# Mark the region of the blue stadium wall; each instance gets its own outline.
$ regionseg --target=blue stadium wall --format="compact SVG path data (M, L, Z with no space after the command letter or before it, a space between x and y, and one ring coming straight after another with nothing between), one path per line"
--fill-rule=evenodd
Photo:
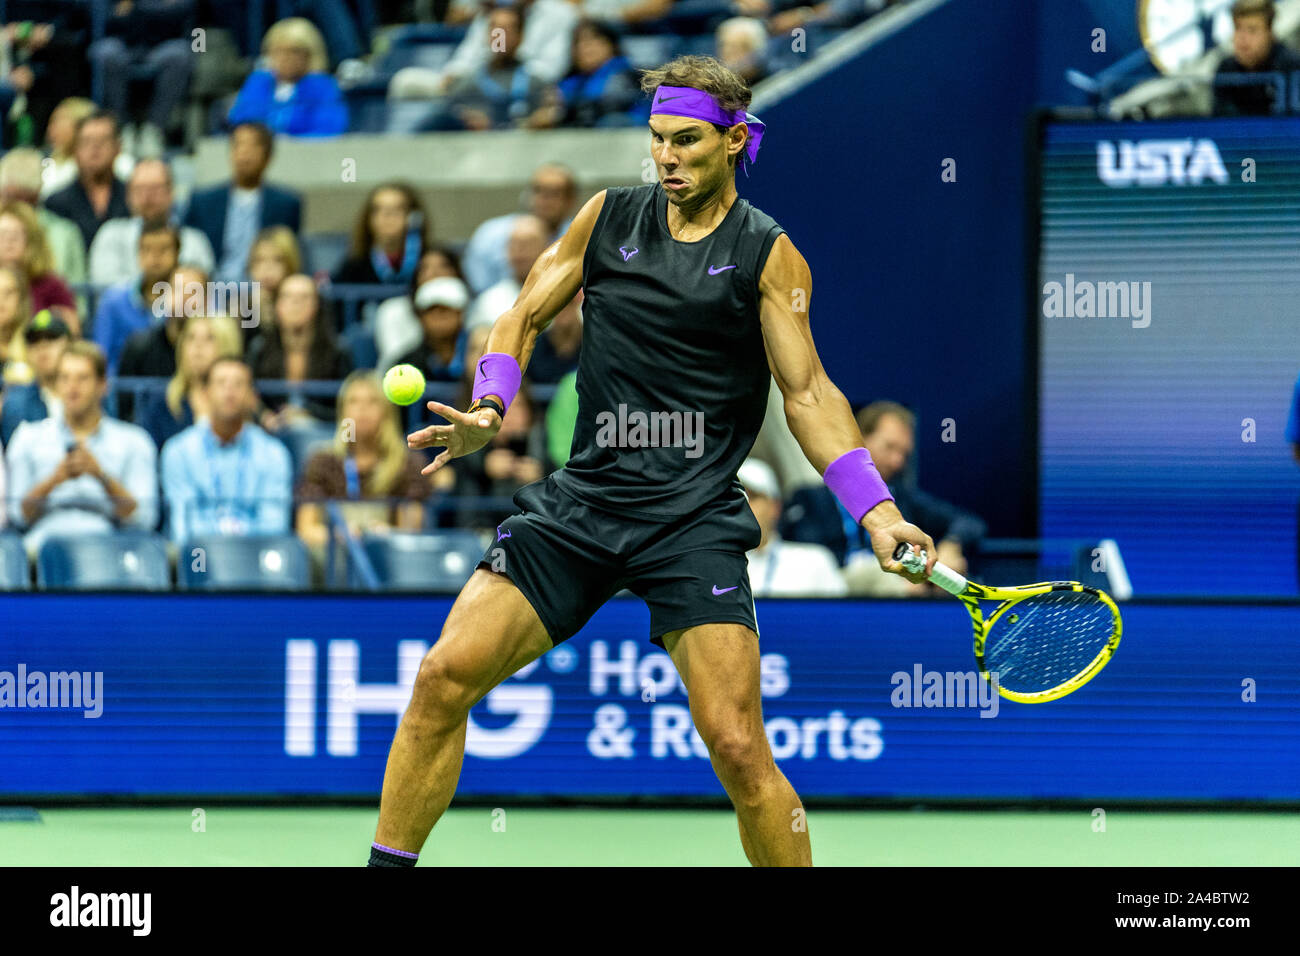
M826 370L853 404L886 397L910 403L921 416L917 445L920 480L927 489L975 509L1001 535L1035 534L1034 420L1026 403L1026 133L1034 101L1034 5L1027 0L953 0L761 112L771 137L750 179L741 174L739 192L782 224L813 270L810 320ZM956 160L956 183L940 180L946 158ZM955 420L956 442L943 442L941 422Z

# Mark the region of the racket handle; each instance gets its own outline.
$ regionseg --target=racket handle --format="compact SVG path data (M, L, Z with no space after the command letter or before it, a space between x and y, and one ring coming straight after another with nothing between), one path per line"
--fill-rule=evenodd
M967 581L964 577L937 560L929 576L930 581L942 589L953 595L961 595L967 587ZM901 541L894 551L894 559L903 564L906 569L915 573L923 572L925 567L925 558L924 551L914 552L910 544Z

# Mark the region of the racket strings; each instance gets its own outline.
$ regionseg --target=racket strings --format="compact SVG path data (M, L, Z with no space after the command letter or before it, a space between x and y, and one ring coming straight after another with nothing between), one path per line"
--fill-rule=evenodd
M996 621L986 643L984 656L985 670L996 673L1000 687L1022 693L1042 692L1065 684L1088 667L1111 639L1114 623L1110 608L1096 596L1087 592L1055 591L1024 599L1007 609Z

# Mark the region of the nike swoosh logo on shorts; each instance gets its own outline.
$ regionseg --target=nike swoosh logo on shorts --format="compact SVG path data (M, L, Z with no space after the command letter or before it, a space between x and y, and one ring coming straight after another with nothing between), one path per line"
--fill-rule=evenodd
M721 267L710 266L708 270L708 275L715 275L727 270L730 269L736 268L735 264Z
M720 589L715 585L712 588L712 593L715 595L719 595L736 589L739 586L734 586L726 588Z

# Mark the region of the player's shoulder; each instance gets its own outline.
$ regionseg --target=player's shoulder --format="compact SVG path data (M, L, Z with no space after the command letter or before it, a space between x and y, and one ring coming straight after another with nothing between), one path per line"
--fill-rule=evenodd
M747 228L762 235L775 231L784 234L784 230L776 219L743 197L739 197L738 201L745 202L747 220L746 224Z
M647 184L636 186L612 186L599 190L585 202L573 219L563 238L572 243L579 243L584 247L594 233L603 215L607 216L617 206L622 206L629 203L641 203L651 201L656 184Z

